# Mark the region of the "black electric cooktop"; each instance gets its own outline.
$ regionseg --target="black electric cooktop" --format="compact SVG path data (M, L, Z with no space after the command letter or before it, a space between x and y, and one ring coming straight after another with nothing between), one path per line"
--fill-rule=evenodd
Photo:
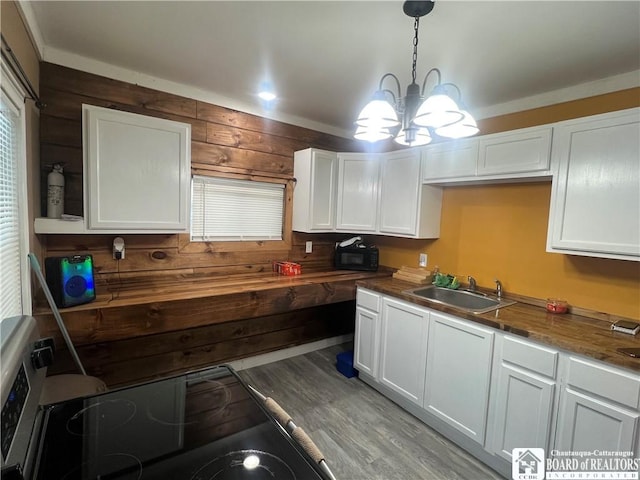
M291 437L270 416L232 369L225 366L219 366L192 373L44 407L42 414L42 426L34 476L35 480L107 480L154 480L265 479L301 480L326 479L325 475Z

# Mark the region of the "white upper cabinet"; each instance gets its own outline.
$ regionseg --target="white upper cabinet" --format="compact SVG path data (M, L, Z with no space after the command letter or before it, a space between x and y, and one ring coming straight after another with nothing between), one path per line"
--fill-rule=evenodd
M408 149L387 154L380 157L380 194L378 232L385 235L404 236L422 238L438 238L440 231L440 222L442 198L441 188L422 185L420 180L421 162L419 149Z
M332 232L335 228L336 200L336 190L338 163L337 153L314 149L307 149L302 151L294 152L294 176L296 180L293 205L293 230L304 232Z
M338 160L339 164L338 175L336 230L355 233L375 233L377 228L379 177L379 168L378 155L355 153L338 153Z
M377 154L347 153L336 153L314 149L308 149L294 153L294 174L297 180L294 192L293 211L293 230L310 233L322 232L376 233L386 235L414 238L438 238L440 231L442 192L440 187L422 185L420 176L421 168L420 150L413 149Z
M460 178L473 177L476 175L478 152L478 138L467 139L445 142L427 146L422 149L422 158L423 182L430 183L438 183L431 180L448 180Z
M547 251L553 252L619 259L640 260L640 108L567 121L555 127L552 155L554 173L548 231Z
M176 233L189 231L190 201L190 125L178 122L92 106L83 105L84 180L84 207L86 228L97 233Z
M545 126L522 129L455 141L450 141L428 146L423 148L423 174L422 178L424 183L471 183L530 180L539 177L550 177L550 156L552 133L552 126Z
M552 127L537 127L484 136L479 138L479 153L477 167L478 176L491 175L502 175L538 172L549 172L552 131Z

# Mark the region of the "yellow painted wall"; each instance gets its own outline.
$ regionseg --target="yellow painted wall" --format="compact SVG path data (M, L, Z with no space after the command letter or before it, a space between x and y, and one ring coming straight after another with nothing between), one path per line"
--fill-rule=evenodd
M466 282L466 275L473 275L481 286L492 287L494 277L502 281L504 290L536 298L559 297L576 306L640 320L640 262L594 258L550 253L545 252L551 187L550 182L537 183L450 187L444 189L440 239L434 240L415 240L386 237L375 237L375 242L380 249L380 263L395 268L405 265L417 266L419 252L426 252L429 257L429 267L439 266L441 271L458 275ZM640 105L640 88L626 91L487 120L481 125L482 133L490 133L557 121Z

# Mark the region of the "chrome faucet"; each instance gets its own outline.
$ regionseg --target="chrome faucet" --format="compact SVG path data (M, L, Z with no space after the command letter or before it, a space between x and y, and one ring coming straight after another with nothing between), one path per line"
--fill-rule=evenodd
M500 281L498 279L494 279L494 280L496 284L496 295L499 300L502 296L502 285Z
M467 277L469 284L469 291L476 291L476 281L473 276L469 276Z

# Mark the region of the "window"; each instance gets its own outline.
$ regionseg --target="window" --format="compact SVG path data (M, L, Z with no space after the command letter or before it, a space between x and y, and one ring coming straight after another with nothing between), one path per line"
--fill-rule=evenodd
M25 137L25 113L23 97L3 65L2 71L3 79L0 98L0 319L31 313L30 294L30 280L27 260L28 244L26 176Z
M194 176L192 184L191 241L239 241L282 240L285 199L285 184L214 177Z

